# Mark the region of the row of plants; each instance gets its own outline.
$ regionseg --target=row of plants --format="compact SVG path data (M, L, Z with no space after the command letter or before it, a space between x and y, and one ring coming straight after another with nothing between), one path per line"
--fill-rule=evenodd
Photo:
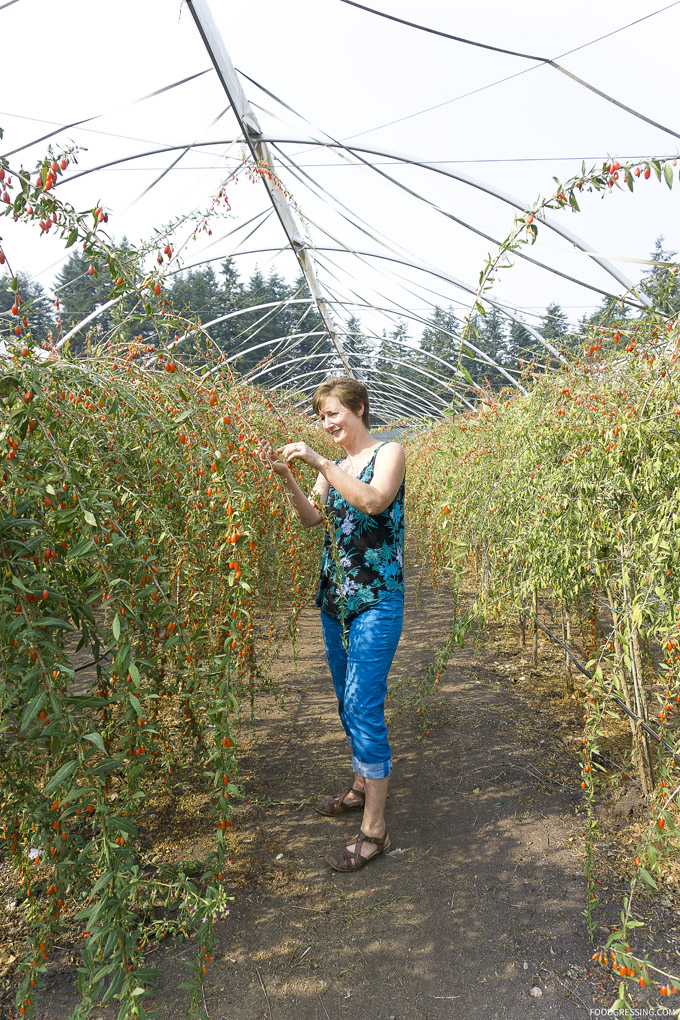
M594 845L599 835L594 808L596 777L603 767L598 745L610 716L628 718L631 736L629 771L635 772L650 813L646 833L634 856L630 889L622 907L619 926L594 957L621 978L612 1008L631 1016L630 981L643 989L654 983L662 996L677 994L680 979L655 967L643 950L630 947L640 921L633 908L636 889L655 890L678 844L676 771L680 761L675 715L680 708L679 656L680 580L677 569L680 513L677 506L680 391L678 380L677 262L656 260L650 281L612 305L605 316L590 325L582 352L566 352L545 344L555 369L536 373L529 364L523 378L524 394L477 391L480 402L474 413L455 416L409 443L414 540L422 554L427 549L433 571L445 569L456 587L471 562L480 583L472 616L456 626L443 656L471 623L493 614L516 612L523 644L527 621L533 621L535 662L539 627L565 649L570 689L572 660L585 678L580 784L587 803L585 919L591 936L596 929L597 880L594 876ZM556 178L553 192L516 217L510 233L482 268L474 303L463 327L459 355L460 366L467 337L476 337L479 318L487 315L483 300L524 248L535 243L550 211L569 210L577 214L585 196L615 197L655 180L672 190L676 179L677 155L622 164L613 158L564 182ZM551 631L539 618L539 606L552 605L555 620ZM579 630L587 663L579 662L573 647ZM635 318L627 316L626 297L642 309ZM424 693L431 693L439 675L435 664Z
M280 443L301 435L318 443L318 433L285 406L274 407L266 397L217 376L209 384L186 373L165 372L162 354L151 369L139 363L140 350L100 351L95 362L35 359L30 346L17 352L0 375L0 448L4 451L0 549L0 764L3 777L1 809L4 847L20 878L21 904L33 932L32 951L17 1003L22 1014L29 1015L54 942L62 928L65 903L78 908L83 935L82 994L88 1008L96 996L121 998L121 1016L144 1015L140 994L151 984L143 953L151 938L191 927L199 932L199 977L210 949L212 923L227 906L221 882L232 798L239 790L231 724L255 698L259 664L284 613L290 637L315 576L318 560L317 539L296 529L285 497L257 455L262 437ZM215 842L199 881L187 874L180 860L172 869L141 868L136 826L148 796L193 761L213 790Z
M60 934L80 932L80 1001L72 1017L87 1017L96 1002L119 1002L118 1018L150 1016L146 1002L155 978L147 959L149 948L168 935L191 933L197 949L191 968L189 1015L201 1013L201 983L211 956L215 922L228 910L225 863L233 800L239 793L234 723L249 712L281 633L294 640L297 616L317 576L320 536L299 529L277 477L257 456L263 438L277 445L300 437L319 448L320 432L285 399L277 400L234 379L206 333L187 308L176 314L164 295L164 275L173 251L169 237L159 231L151 244L120 253L101 234L107 218L101 207L79 214L55 195L74 153L48 155L30 174L0 158L0 192L7 214L82 247L91 275L107 279L121 312L77 359L37 328L15 277L11 333L0 366L0 448L3 460L0 522L0 848L16 873L21 929L31 932L16 995L17 1014L31 1017ZM201 861L161 863L145 852L139 831L152 799L192 769L210 794L214 845ZM205 347L206 364L192 369L174 356L188 334ZM10 254L0 248L0 262L11 270ZM308 488L313 482L302 466L299 479Z
M680 758L676 718L680 708L680 570L680 508L676 497L680 487L680 333L677 321L653 309L633 324L594 331L582 356L563 369L534 379L527 395L489 397L478 412L451 418L409 442L410 521L418 545L429 550L432 565L459 577L467 562L476 565L480 582L475 615L516 614L519 623L538 619L538 604L554 606L550 632L575 652L575 640L564 640L580 631L586 651L581 779L590 819L586 837L588 926L593 932L597 892L592 846L599 836L593 806L598 771L602 770L598 744L611 714L630 720L630 760L623 769L635 774L650 810L646 833L634 857L631 887L622 910L620 926L597 956L610 962L623 979L616 1008L629 1008L625 983L634 980L643 988L655 979L663 994L676 991L680 978L658 972L647 957L631 945L639 922L633 908L635 891L641 883L653 889L679 842L676 804ZM669 286L678 267L668 267Z

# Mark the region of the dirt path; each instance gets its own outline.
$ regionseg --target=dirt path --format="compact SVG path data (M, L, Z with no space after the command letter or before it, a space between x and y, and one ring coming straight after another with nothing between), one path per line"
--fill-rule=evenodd
M593 949L584 926L583 822L578 765L581 719L579 701L567 699L557 653L542 645L540 667L535 673L501 626L490 627L481 645L472 638L453 657L440 687L447 709L434 715L429 736L422 739L416 719L402 716L390 730L395 765L387 811L393 852L348 878L333 871L322 860L329 846L346 841L358 827L360 814L325 819L310 806L320 795L341 791L350 779L349 762L325 661L317 616L311 609L301 621L297 667L289 658L277 661L276 688L286 693L285 710L270 696L259 701L255 735L245 728L240 772L248 797L232 830L235 838L231 886L235 898L228 918L219 924L220 944L207 971L204 1006L208 1020L454 1020L587 1019L589 1010L612 1002L610 979L590 962ZM408 600L406 625L391 677L421 674L448 633L449 604L426 589L417 607L412 592ZM154 1006L163 1020L184 1017L187 993L178 988L188 977L182 961L193 957L190 946L164 945L152 958L161 971ZM75 1003L73 970L54 970L39 1018L63 1020ZM177 833L177 855L191 854L196 836L180 826ZM620 909L621 888L615 876L609 888L613 911ZM99 1008L92 1016L106 1020L118 1011Z

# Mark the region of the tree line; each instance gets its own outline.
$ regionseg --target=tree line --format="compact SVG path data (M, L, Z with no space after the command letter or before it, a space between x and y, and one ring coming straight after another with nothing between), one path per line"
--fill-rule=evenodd
M508 375L517 376L558 362L537 334L562 353L581 349L588 330L599 325L624 328L635 320L630 307L605 297L599 307L573 324L559 304L551 301L533 328L518 315L511 319L492 305L484 316L476 312L466 332L462 315L452 307L435 307L429 321L400 319L391 331L368 337L354 314L337 330L357 375L370 386L374 375L409 382L424 400L443 407L451 402L456 390L501 389L509 384ZM323 324L301 277L291 284L272 269L267 275L257 267L246 282L239 275L234 259L227 258L216 268L211 264L188 269L165 278L163 296L171 322L206 328L188 329L175 351L178 360L202 366L217 352L229 360L236 375L249 375L264 386L295 385L302 375L308 386L328 374L328 360L314 357L329 350ZM35 340L60 338L98 308L99 315L69 339L71 355L77 356L104 337L123 343L144 332L144 311L129 293L107 308L114 282L105 268L91 276L85 253L73 251L54 279L54 298L26 274L19 274L18 286ZM669 313L680 310L680 284L667 265L676 254L665 250L660 236L650 257L653 266L639 288ZM0 338L10 334L14 324L10 310L16 298L8 275L0 279ZM120 259L129 256L130 273L138 275L134 253L124 240L116 250ZM332 360L331 370L343 371L339 356Z

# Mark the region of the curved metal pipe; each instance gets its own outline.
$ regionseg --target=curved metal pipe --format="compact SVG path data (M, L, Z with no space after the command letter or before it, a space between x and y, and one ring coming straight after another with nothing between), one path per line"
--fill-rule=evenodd
M378 374L381 382L389 390L398 394L403 397L405 383L422 391L435 400L442 406L438 408L419 394L410 394L414 398L419 400L422 405L430 408L434 416L440 416L443 411L450 403L413 380L408 380L404 378L371 366L359 365L360 374ZM271 389L277 389L313 375L318 375L318 369L313 372L293 374L286 380L282 380L273 385ZM385 377L393 379L401 385L384 384ZM464 401L463 397L454 391L453 397ZM372 389L371 393L382 393L381 389Z
M422 416L423 408L428 409L426 404L421 401L408 399L404 399L403 388L397 388L390 385L387 389L398 394L403 405L410 407L417 416ZM308 372L292 377L291 381L278 383L271 387L272 391L278 389L295 384L301 379L305 379L311 376L317 375L317 372ZM316 388L317 382L307 386L294 387L300 389L304 392ZM381 397L383 395L377 391L372 391L371 396ZM432 417L441 417L441 412L437 412L431 414ZM377 413L380 409L380 405L376 406L374 401L373 406ZM394 410L399 410L398 404L392 405Z
M358 146L348 146L340 142L309 139L267 138L261 140L270 144L294 144L343 150L353 154L365 165L384 176L398 187L420 198L417 194L361 158L360 153L382 157L422 168L468 185L501 201L522 212L531 206L504 192L467 175L444 168L436 164L416 160L398 153ZM546 217L541 222L588 255L628 291L633 287L633 283L583 240L554 221ZM186 148L186 143L182 145L164 146L133 155L110 161L70 176L69 181L90 173L133 160ZM201 147L222 146L234 140L232 138L201 142ZM650 306L649 299L640 294L640 299L646 308ZM586 287L590 286L583 281L575 281ZM544 267L551 272L560 272Z
M322 358L333 357L327 353L318 355L302 355L297 358L290 359L279 364L274 363L261 370L259 373L249 376L249 381L253 382L272 371L280 370L288 365L306 361L312 358ZM441 382L448 389L458 397L458 390L434 376L417 366L408 364L400 359L392 359L393 363L404 365L413 371L418 372L437 382Z
M266 138L268 144L302 144L343 150L357 156L361 162L402 189L420 199L419 195L364 160L357 154L364 153L394 159L401 163L419 167L468 185L499 200L522 212L529 209L530 205L503 191L468 175L443 168L437 164L413 159L404 154L392 153L361 146L349 146L343 143L334 141L325 141ZM589 254L596 263L629 291L633 286L632 282L606 259L598 255L593 248L580 238L553 220L544 217L539 221L581 250Z
M339 253L360 255L392 262L419 270L451 284L469 294L476 295L474 288L449 275L431 268L394 257L371 252L356 251L351 252L344 248L316 247L316 252L329 251ZM504 304L486 296L482 299L493 307L506 318L520 325L556 358L564 364L565 360L558 350L533 327L524 321L516 314L507 309ZM341 304L356 307L364 307L394 314L395 310L367 303L341 302L328 300L328 305ZM503 368L468 340L464 342L489 364L505 374ZM426 325L431 325L429 320L400 310L397 314L420 322ZM260 249L246 254L251 254L280 249ZM204 325L208 325L221 321L230 316L224 316ZM525 391L514 381L508 377L512 385ZM454 334L450 334L455 338L461 339ZM599 292L608 296L605 292Z
M259 372L249 377L249 382L253 383L271 372L279 370L289 365L307 361L317 357L322 358L328 358L328 354L307 356L303 355L297 358L293 358L279 364L274 363L266 367ZM432 375L419 366L407 363L399 359L392 359L394 364L401 364L413 371L423 375L443 385L455 396L464 399L456 388ZM432 397L437 397L437 395L426 387L420 386Z

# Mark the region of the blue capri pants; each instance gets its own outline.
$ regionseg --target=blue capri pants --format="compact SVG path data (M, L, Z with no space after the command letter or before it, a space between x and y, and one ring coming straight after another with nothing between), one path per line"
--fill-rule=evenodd
M367 778L379 779L388 777L392 770L392 760L384 714L384 705L387 692L387 678L399 640L403 623L404 600L402 593L394 592L347 623L347 650L343 643L342 621L320 612L326 655L338 701L339 715L352 751L352 770Z

